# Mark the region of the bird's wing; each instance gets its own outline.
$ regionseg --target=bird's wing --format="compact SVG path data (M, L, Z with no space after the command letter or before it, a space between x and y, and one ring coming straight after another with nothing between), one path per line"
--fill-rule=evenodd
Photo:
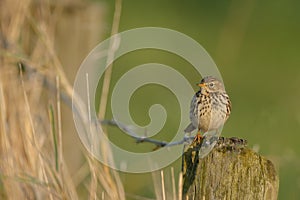
M191 122L185 129L184 132L186 133L190 133L196 129L196 126L195 128Z

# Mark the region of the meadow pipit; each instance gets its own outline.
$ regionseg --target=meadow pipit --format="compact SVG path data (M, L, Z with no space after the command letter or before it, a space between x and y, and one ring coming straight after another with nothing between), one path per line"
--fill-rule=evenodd
M198 128L197 134L194 140L200 142L201 138L202 138L201 133L205 133L208 131L217 130L224 125L230 114L231 110L231 103L229 97L226 92L223 83L217 79L211 76L207 76L209 77L204 77L198 85L200 87L199 91L195 93L192 100L190 108L190 118L191 122L185 130L186 133L189 133Z

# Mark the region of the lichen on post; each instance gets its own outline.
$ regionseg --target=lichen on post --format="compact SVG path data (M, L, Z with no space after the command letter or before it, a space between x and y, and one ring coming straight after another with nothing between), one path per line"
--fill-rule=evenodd
M279 180L274 166L272 162L258 154L251 149L247 148L247 143L245 140L236 138L226 138L220 137L217 143L211 152L204 158L199 158L199 145L193 143L185 149L183 156L183 164L182 168L183 172L183 199L207 200L226 199L230 199L273 200L277 199Z

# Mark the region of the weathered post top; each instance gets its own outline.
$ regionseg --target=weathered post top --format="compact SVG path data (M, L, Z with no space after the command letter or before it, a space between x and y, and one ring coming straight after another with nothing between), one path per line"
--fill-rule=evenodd
M272 162L261 156L252 150L246 147L247 143L246 140L235 138L226 138L220 137L217 143L211 152L205 157L203 159L199 158L199 145L191 144L185 151L183 155L183 194L183 199L208 200L226 199L273 200L277 199L279 180L274 166Z

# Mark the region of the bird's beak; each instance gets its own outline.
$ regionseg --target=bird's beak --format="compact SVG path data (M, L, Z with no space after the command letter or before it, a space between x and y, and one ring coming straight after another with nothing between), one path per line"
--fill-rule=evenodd
M203 83L196 84L200 87L205 87L205 84L204 83Z

